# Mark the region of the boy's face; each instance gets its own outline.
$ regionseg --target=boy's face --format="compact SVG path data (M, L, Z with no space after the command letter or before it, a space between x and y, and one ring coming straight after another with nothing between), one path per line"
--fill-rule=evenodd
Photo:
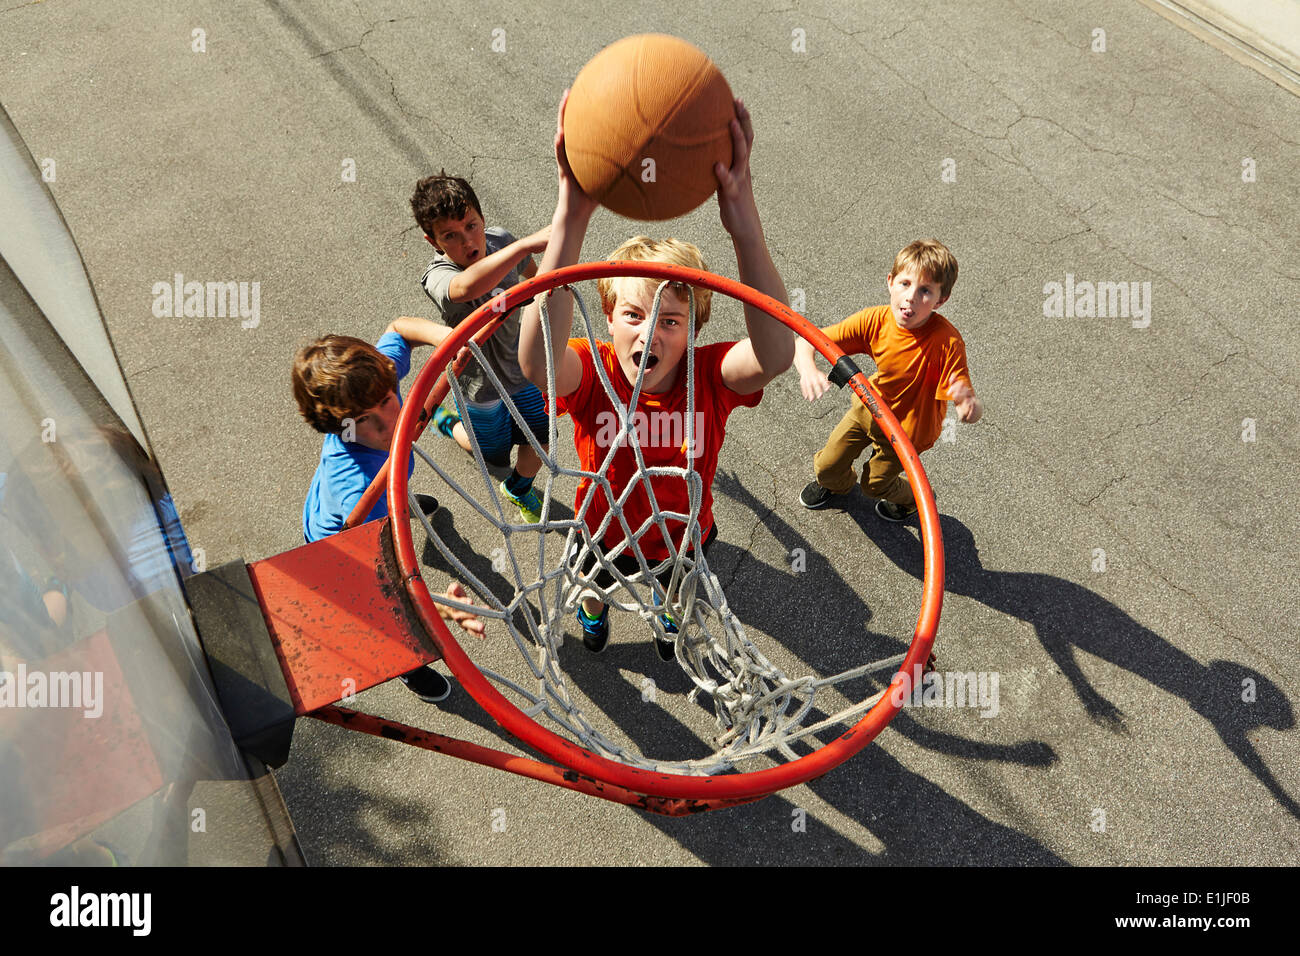
M434 234L426 237L435 248L462 269L481 259L486 253L485 223L474 207L469 207L461 219L439 218L434 223Z
M401 406L394 391L390 391L380 403L360 413L354 418L355 441L363 446L380 451L389 451L395 427L401 411Z
M646 338L654 295L654 286L636 279L620 278L615 283L616 300L612 312L606 316L617 359L627 381L635 383L644 351L650 351L642 392L661 393L673 388L688 344L689 303L670 288L664 290L653 340L647 343Z
M913 265L896 275L891 273L887 277L892 314L897 325L902 329L911 330L919 329L928 321L934 310L948 300L946 296L941 297L939 283L920 273Z

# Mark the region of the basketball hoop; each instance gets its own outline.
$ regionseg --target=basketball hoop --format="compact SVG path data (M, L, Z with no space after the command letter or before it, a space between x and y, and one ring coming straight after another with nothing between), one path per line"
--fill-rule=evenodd
M394 556L415 614L463 687L508 733L594 784L666 801L699 802L699 809L751 800L822 775L868 745L901 708L913 675L929 658L942 602L943 560L938 514L917 454L894 416L853 362L815 327L787 306L740 283L702 271L662 263L614 261L575 265L537 276L491 299L460 324L425 364L411 386L393 437L391 460L422 459L461 499L451 513L485 521L501 534L501 584L489 585L415 508L428 539L478 599L472 607L430 590L422 576L409 521L391 523ZM548 368L549 444L543 451L478 346L512 310L541 294L566 285L574 292L587 338L596 342L591 317L573 285L582 281L630 276L659 280L647 336L653 336L663 289L671 282L703 287L761 309L810 342L832 365L831 382L852 389L893 442L916 496L922 533L925 578L918 622L907 653L863 664L829 677L790 677L749 640L706 560L698 524L702 488L694 468L647 468L632 419L645 371L645 357L629 403L621 405L599 360L595 371L619 415L618 438L636 457L638 471L626 488L613 488L605 475L616 449L592 472L563 464L575 451L558 440L553 366ZM656 639L673 642L676 660L694 684L689 696L711 703L716 725L714 754L670 761L646 757L597 728L569 690L557 653L578 601L587 594L640 617ZM416 443L433 410L450 391L461 402L458 373L473 353L544 464L536 482L543 509L539 525L509 520L510 506L497 491L470 422L465 422L485 492L472 494ZM478 612L481 618L505 625L528 671L521 679L476 666L444 622L437 605ZM886 689L805 725L823 688L898 668ZM649 479L686 481L691 505L686 513L660 511ZM404 515L412 498L405 467L386 469L389 515ZM693 441L695 311L692 293L686 362L687 442ZM634 482L645 487L653 514L639 527L630 527L622 509ZM564 480L587 479L586 493L572 517L560 513L557 491ZM597 529L588 528L584 516L596 494L606 495L610 506ZM648 560L639 543L664 538L670 551L666 559ZM629 574L612 565L619 554L635 558L636 570ZM666 631L660 614L668 610L681 626L676 634ZM667 530L667 519L686 529L674 543ZM596 578L600 568L612 574L615 583L602 586ZM773 761L778 764L740 772L737 765ZM834 739L821 743L818 735L844 727ZM551 354L544 297L542 327ZM497 627L489 627L489 640L501 640ZM527 574L535 549L537 574Z

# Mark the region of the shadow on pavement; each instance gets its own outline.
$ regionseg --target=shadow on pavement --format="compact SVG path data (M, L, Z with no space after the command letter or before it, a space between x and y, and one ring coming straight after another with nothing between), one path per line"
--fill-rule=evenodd
M992 609L1030 624L1047 653L1068 679L1092 720L1116 733L1128 733L1123 712L1086 679L1075 657L1076 648L1130 671L1161 690L1184 699L1193 710L1209 721L1232 754L1263 783L1288 812L1300 819L1300 806L1280 785L1248 739L1256 728L1290 729L1296 724L1292 707L1285 693L1262 673L1234 662L1216 660L1204 665L1140 624L1118 607L1088 589L1063 578L1032 572L1003 572L983 568L972 533L955 517L940 515L946 558L946 591L973 598ZM906 525L890 525L871 516L851 512L865 534L897 566L918 579L922 576L920 546ZM1245 689L1253 688L1254 701L1243 700Z
M647 820L708 864L719 865L792 864L926 864L1063 865L1067 862L1030 836L992 820L907 768L879 747L872 746L808 785L817 797L870 832L884 847L879 850L863 847L809 810L806 816L786 792L752 804L685 819L646 814ZM767 566L745 551L718 541L709 562L727 587L728 601L744 623L792 641L791 649L823 666L825 672L862 663L863 641L855 639L849 647L830 648L820 635L859 631L885 648L883 656L904 650L902 642L869 632L862 625L871 618L870 608L798 532L754 497L732 476L719 474L715 487L760 517L787 553L800 546L810 558L808 572L799 574L798 588L816 587L800 601L800 611L826 617L814 628L803 618L793 634L787 605L771 598L795 589L794 572ZM612 645L599 657L585 654L579 645L565 665L593 702L612 718L644 753L687 757L680 746L700 748L700 740L685 728L665 734L664 725L673 719L660 709L651 721L644 704L633 703L619 681L610 680L609 667L626 668L653 676L662 692L682 692L690 687L678 667L659 663L647 641ZM1010 761L1028 766L1047 766L1058 759L1049 746L1036 740L1009 746L970 740L928 729L904 712L889 725L923 746L973 759ZM755 830L767 834L767 839L754 840ZM669 669L681 680L669 683Z

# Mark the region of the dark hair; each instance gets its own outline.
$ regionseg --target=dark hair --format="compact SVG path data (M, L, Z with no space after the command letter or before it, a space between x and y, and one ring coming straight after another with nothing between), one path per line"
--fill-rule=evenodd
M448 175L443 169L438 175L426 177L417 182L410 204L416 221L429 238L435 238L435 225L438 219L462 219L471 207L482 217L482 209L473 189L465 179Z

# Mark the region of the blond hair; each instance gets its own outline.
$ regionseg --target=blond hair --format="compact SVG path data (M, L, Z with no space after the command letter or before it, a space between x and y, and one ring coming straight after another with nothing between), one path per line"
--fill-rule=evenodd
M707 266L698 246L676 238L654 239L644 236L636 236L624 242L608 256L610 260L661 262L708 272ZM659 280L630 277L600 278L597 283L603 309L607 316L612 313L617 299L618 282L640 282L649 296L653 295L659 284ZM711 290L695 286L694 290L697 334L710 318ZM690 301L687 283L674 282L667 287L685 301Z
M890 274L896 276L913 267L923 279L937 283L940 287L940 296L945 299L950 295L958 275L958 264L956 258L945 245L934 239L921 239L911 243L898 253L890 270Z

